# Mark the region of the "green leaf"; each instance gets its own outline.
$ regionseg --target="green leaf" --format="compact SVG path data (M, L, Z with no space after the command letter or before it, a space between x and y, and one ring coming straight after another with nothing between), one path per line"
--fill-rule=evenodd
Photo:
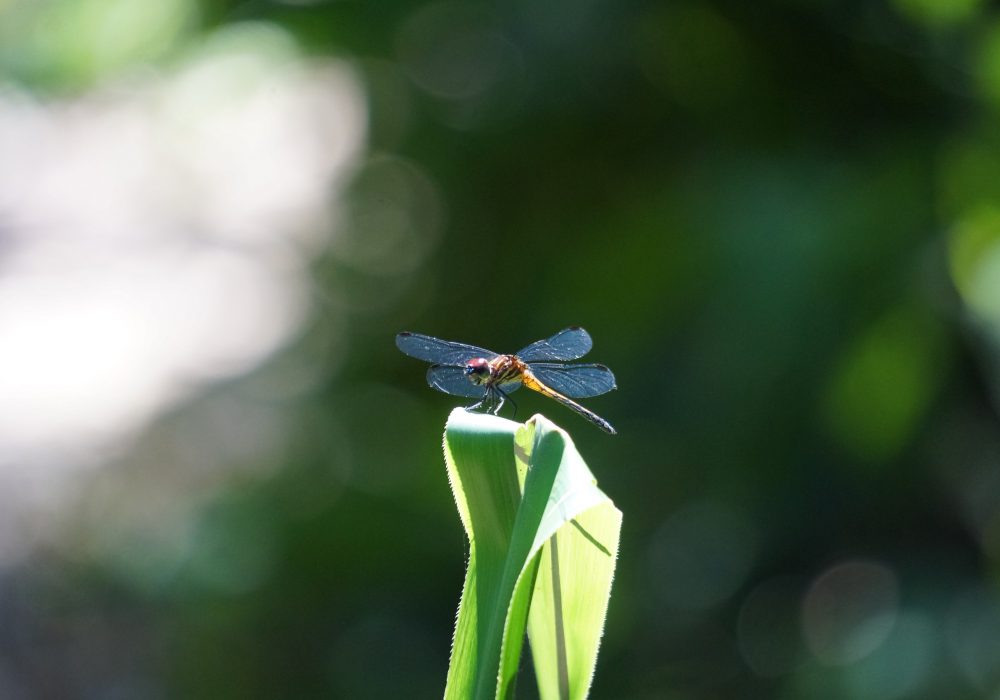
M446 465L459 513L470 542L469 563L458 614L445 696L446 700L512 698L526 629L531 643L541 698L563 700L585 698L590 686L610 594L622 515L597 487L595 479L566 433L538 414L525 424L457 409L450 416L445 435Z

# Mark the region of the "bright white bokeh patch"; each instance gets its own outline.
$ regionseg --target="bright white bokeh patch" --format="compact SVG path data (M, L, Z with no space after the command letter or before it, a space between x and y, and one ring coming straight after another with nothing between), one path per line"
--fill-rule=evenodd
M331 242L337 197L362 147L366 120L364 97L354 74L341 64L305 61L285 34L267 24L234 25L213 37L169 74L145 69L112 85L72 99L43 101L0 84L0 346L0 513L13 501L50 490L55 474L97 462L160 413L212 382L247 372L294 337L307 317L311 297L307 265Z

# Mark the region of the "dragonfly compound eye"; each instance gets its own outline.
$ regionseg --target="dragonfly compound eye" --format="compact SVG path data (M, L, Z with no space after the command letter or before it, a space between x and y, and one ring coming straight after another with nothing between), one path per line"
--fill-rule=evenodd
M481 383L489 374L489 362L482 358L476 358L469 361L465 366L464 371L471 381L477 384Z

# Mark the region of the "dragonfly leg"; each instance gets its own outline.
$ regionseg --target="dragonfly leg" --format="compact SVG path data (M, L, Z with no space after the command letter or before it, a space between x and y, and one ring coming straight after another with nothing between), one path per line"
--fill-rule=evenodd
M508 393L498 387L496 390L501 397L502 397L500 403L503 404L504 400L509 401L513 407L512 419L516 417L517 411L517 404L513 400Z
M492 411L493 415L498 415L501 408L505 401L506 394L497 387L492 393L494 401L494 403Z
M477 402L465 408L468 411L474 411L484 406L484 404L488 404L490 399L490 392L488 392Z

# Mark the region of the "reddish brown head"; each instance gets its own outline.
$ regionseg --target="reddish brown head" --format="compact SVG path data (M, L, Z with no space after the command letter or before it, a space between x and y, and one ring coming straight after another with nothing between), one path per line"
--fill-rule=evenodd
M473 358L466 363L464 370L467 377L475 384L482 384L490 377L490 366L488 361L483 358Z

